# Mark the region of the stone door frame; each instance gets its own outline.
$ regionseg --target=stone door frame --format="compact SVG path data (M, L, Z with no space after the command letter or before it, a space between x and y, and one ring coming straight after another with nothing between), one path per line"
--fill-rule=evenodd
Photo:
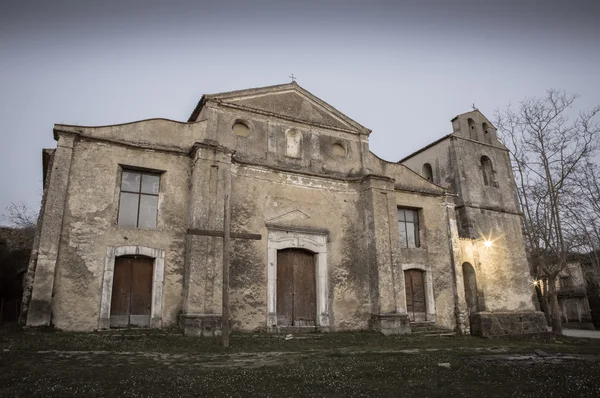
M110 316L113 282L115 262L117 257L132 255L146 256L154 259L153 264L152 291L150 321L150 328L160 328L162 325L162 310L164 275L164 264L165 252L164 250L142 246L121 246L117 247L109 246L107 249L102 283L101 294L100 312L99 316L98 329L110 329Z
M432 270L431 265L417 264L402 264L402 274L403 284L405 283L404 278L404 271L412 269L420 270L425 272L424 284L426 303L426 321L431 322L435 322L436 318L435 299L433 289ZM403 286L404 293L406 296L406 291L405 286ZM406 303L406 297L405 300Z
M277 251L285 249L302 249L310 251L315 255L316 295L316 327L329 328L330 317L329 306L327 250L327 231L319 230L299 229L269 226L268 237L267 290L267 330L271 330L278 326L277 321Z

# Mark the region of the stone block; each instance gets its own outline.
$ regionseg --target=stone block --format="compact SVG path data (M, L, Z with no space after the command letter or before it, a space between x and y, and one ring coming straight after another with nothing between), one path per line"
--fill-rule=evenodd
M487 337L509 335L517 335L539 333L543 333L547 332L546 322L543 312L504 312L500 313L480 312L470 315L471 335L478 336Z
M29 304L29 308L27 318L27 326L49 326L51 323L52 312L51 308L51 304L49 301L41 300L31 300Z
M380 332L385 335L407 334L411 332L410 322L407 314L374 314L371 319L372 323L372 329Z
M221 315L217 314L180 314L179 325L186 336L210 337L219 336L221 335Z

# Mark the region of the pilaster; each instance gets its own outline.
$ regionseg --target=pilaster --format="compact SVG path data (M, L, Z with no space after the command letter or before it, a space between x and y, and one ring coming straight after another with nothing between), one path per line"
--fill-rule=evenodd
M369 266L372 281L371 290L372 328L386 334L410 333L410 327L405 309L405 300L403 278L398 261L396 242L398 242L395 211L396 207L394 193L394 180L383 177L370 175L364 178L362 190L367 232L367 242Z
M453 290L456 322L456 331L461 334L469 334L469 328L468 311L466 305L464 284L462 266L459 261L461 257L460 246L460 241L456 216L455 204L450 196L446 195L444 205L446 209L446 213L448 226L448 234L449 250L454 286Z
M188 235L186 249L186 265L184 285L184 303L181 323L186 334L201 335L214 335L220 333L220 324L215 319L221 320L223 238L218 236ZM224 199L231 188L231 157L234 152L211 141L195 144L191 154L193 158L191 176L188 223L188 229L214 231L223 231Z
M52 310L52 302L56 265L58 258L65 204L67 200L68 183L75 139L76 135L57 132L58 140L57 147L54 155L44 210L42 218L38 252L31 297L27 314L27 326L47 326L51 324Z

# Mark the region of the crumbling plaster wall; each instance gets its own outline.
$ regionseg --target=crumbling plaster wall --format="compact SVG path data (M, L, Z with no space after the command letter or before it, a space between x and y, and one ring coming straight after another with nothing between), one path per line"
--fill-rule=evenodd
M184 153L169 153L152 150L146 150L85 140L76 140L69 182L56 276L53 304L53 323L58 329L79 330L92 330L98 327L102 279L108 246L144 246L166 251L162 325L167 327L175 324L177 315L181 309L184 266L184 253L187 219L188 184L190 165L190 158ZM159 197L158 228L153 230L117 227L121 165L162 171Z
M508 214L476 209L469 209L468 211L476 214L470 214L469 217L477 217L479 226L482 231L489 231L485 238L491 238L492 243L491 247L486 247L483 239L461 239L461 251L460 264L467 262L474 266L477 276L478 288L482 290L484 296L485 308L480 308L480 310L501 312L506 311L534 311L533 296L534 292L526 256L522 232L521 219L519 215Z
M231 263L231 304L234 327L241 330L265 329L267 314L267 238L269 225L275 225L281 228L327 231L327 261L328 265L330 325L333 330L367 329L370 316L369 285L369 273L365 258L363 221L359 210L361 206L357 184L343 181L299 175L294 173L274 172L257 166L239 166L234 168L232 187L232 231L259 233L264 237L261 241L234 240Z

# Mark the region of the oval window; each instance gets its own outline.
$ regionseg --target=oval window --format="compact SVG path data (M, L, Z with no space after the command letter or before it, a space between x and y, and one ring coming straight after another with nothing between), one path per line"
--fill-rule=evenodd
M247 125L241 122L235 122L232 128L234 134L238 136L245 137L247 137L249 133L249 129Z
M336 156L345 157L346 155L346 150L343 145L339 143L335 143L332 147L332 153Z

